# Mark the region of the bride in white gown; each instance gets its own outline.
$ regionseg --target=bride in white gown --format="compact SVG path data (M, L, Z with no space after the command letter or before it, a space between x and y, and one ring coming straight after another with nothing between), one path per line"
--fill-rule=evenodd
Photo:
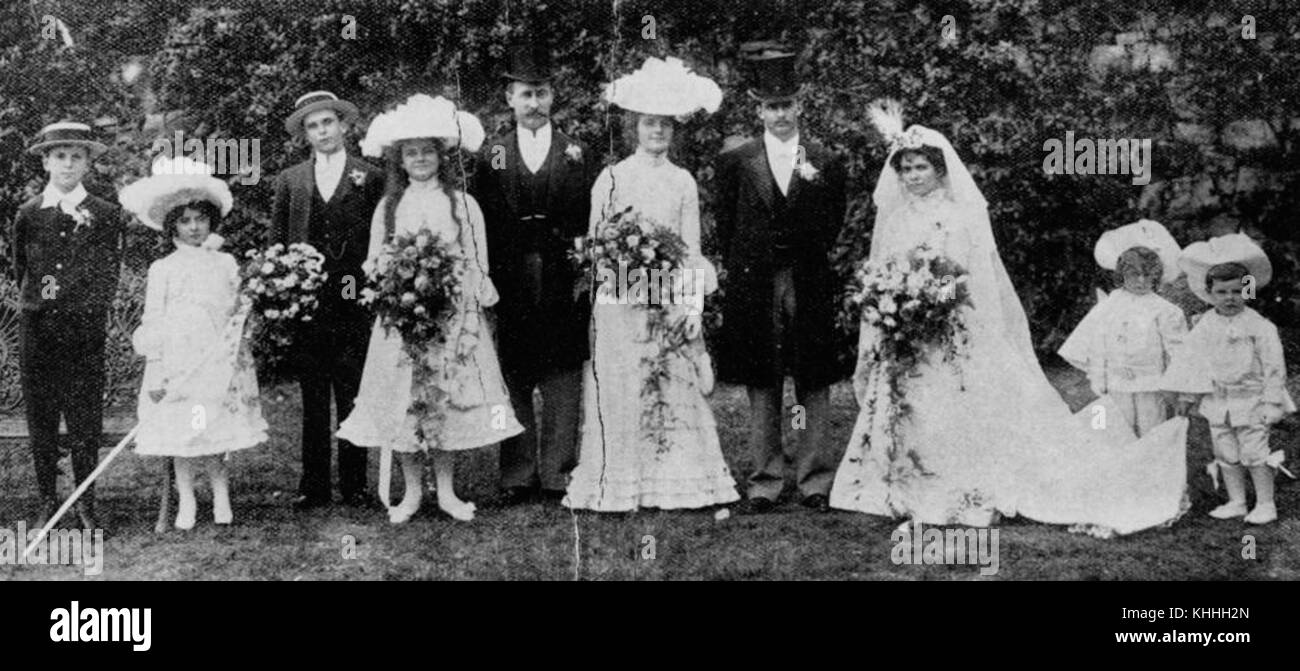
M967 270L971 306L963 309L968 342L956 361L946 361L937 346L925 348L917 366L900 381L907 410L896 433L899 449L888 449L888 374L873 360L881 332L866 323L861 324L858 365L853 380L860 411L830 496L831 507L936 524L991 525L1002 515L1020 515L1046 523L1080 525L1100 535L1132 532L1172 522L1184 512L1186 418L1173 418L1138 441L1118 418L1106 422L1106 398L1073 416L1035 359L1025 315L997 251L984 198L947 139L937 131L914 125L904 133L899 113L875 109L872 115L893 146L872 198L878 209L869 258L878 262L927 244Z

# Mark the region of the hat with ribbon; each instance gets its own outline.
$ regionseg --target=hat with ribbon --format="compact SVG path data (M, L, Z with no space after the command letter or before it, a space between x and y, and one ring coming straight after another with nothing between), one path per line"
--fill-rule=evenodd
M299 97L295 103L295 109L284 122L286 130L291 134L296 135L304 132L303 122L308 115L317 111L330 109L335 111L339 116L340 120L346 123L354 123L359 117L358 108L350 102L340 99L332 93L327 91L313 91Z
M369 125L366 136L359 144L364 155L375 157L382 156L384 150L402 140L425 138L439 138L449 147L462 146L470 152L477 151L485 139L485 132L479 120L473 114L457 110L455 103L441 96L433 97L423 93L413 95L394 109L379 115Z
M152 175L133 182L122 189L119 194L119 201L124 208L136 215L145 226L162 232L167 214L175 207L198 201L205 201L216 205L224 218L233 208L233 197L226 182L214 176L211 166L182 155L175 157L164 155L157 158L152 165Z
M619 78L605 87L604 100L625 110L646 114L668 116L681 119L697 111L712 113L719 109L723 95L719 86L711 79L693 73L680 59L671 57L664 59L650 57L645 60L640 68L631 74Z
M39 133L37 139L28 149L28 154L43 154L50 149L57 146L80 146L86 148L91 158L98 156L107 150L107 146L93 139L90 126L83 123L68 121L64 121L46 125Z
M1228 263L1238 263L1245 267L1254 280L1256 287L1262 287L1270 283L1272 272L1271 263L1262 249L1245 234L1236 233L1213 238L1207 241L1193 243L1184 249L1179 259L1179 265L1187 273L1189 287L1196 296L1206 303L1212 303L1205 284L1206 276L1211 268L1217 265Z
M1162 281L1166 283L1174 281L1181 272L1179 265L1179 258L1182 250L1174 238L1162 224L1153 220L1144 219L1107 231L1100 236L1094 248L1094 258L1103 269L1116 270L1119 257L1126 251L1134 247L1144 247L1156 253L1160 259L1163 267Z

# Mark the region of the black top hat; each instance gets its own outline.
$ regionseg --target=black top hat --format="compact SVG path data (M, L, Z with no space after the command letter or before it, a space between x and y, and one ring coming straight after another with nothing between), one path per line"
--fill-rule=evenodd
M93 139L91 129L88 125L76 122L66 121L48 125L41 130L36 141L27 149L30 154L42 154L54 147L61 146L80 146L86 148L92 158L104 153L107 149L105 145Z
M550 55L549 50L542 45L531 41L512 43L508 48L508 66L501 76L508 80L535 84L548 81L552 78Z
M752 98L765 102L795 99L803 92L805 87L798 83L795 69L796 55L787 51L782 44L775 42L750 42L741 45L741 56L749 65L752 84L748 92Z

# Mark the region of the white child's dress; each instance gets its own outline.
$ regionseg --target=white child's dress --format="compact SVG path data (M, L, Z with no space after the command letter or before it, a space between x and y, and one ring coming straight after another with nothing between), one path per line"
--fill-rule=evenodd
M1153 292L1139 295L1117 288L1088 313L1057 352L1068 362L1087 373L1094 392L1111 397L1136 435L1142 435L1167 419L1167 407L1160 390L1161 378L1171 359L1188 334L1186 319L1181 309Z
M395 210L395 234L413 234L425 228L457 247L472 260L462 300L449 319L446 342L431 345L426 355L436 375L432 383L439 387L445 402L433 411L438 418L436 434L423 441L416 433L420 425L430 426L429 418L412 409L414 374L413 363L396 331L389 333L375 320L354 410L341 424L337 436L359 446L391 449L400 452L417 452L433 445L442 450L464 450L491 445L524 431L515 417L503 379L484 308L495 303L496 294L487 275L487 253L482 212L472 195L455 192L461 223L459 227L452 215L452 202L435 179L410 182ZM385 240L384 201L380 202L373 217L367 269L373 264Z
M147 358L138 403L137 454L188 457L219 454L251 447L267 440L267 424L262 416L254 364L242 338L244 321L236 316L240 281L237 262L231 255L218 251L222 240L213 235L200 247L178 244L176 251L150 265L147 276L146 298L141 325L133 335L134 350ZM150 399L150 390L165 389L167 394L160 403Z
M593 308L593 359L584 367L583 414L578 466L574 469L563 506L601 511L628 511L643 507L666 509L697 508L737 501L739 496L720 447L715 419L704 393L711 384L698 345L684 357L672 356L669 361L670 376L661 388L669 409L667 422L643 427L643 411L648 400L642 394L648 370L642 359L656 354L659 345L647 339L647 310L642 306L598 302ZM592 188L592 229L606 215L631 206L647 218L680 234L691 253L686 264L702 274L704 292L717 288L713 267L699 253L699 213L697 184L689 172L662 158L639 152L603 171ZM669 319L679 319L687 305L669 305Z

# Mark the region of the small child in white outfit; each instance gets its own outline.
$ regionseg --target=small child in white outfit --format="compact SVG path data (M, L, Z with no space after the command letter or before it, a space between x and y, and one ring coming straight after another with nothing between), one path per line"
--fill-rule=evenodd
M1180 261L1189 278L1189 286L1197 296L1215 308L1202 315L1166 375L1162 387L1180 393L1179 413L1184 415L1199 397L1199 413L1209 421L1217 472L1221 473L1230 499L1209 513L1215 519L1243 517L1248 524L1265 524L1278 519L1274 496L1274 471L1283 453L1269 453L1270 427L1297 408L1285 387L1286 375L1283 351L1275 325L1245 305L1245 298L1253 298L1253 290L1268 283L1272 268L1262 250L1243 234L1231 234L1189 246ZM1255 487L1256 505L1248 514L1246 491L1247 470Z
M1168 419L1169 407L1159 383L1170 360L1187 334L1186 319L1182 310L1155 293L1160 284L1177 278L1179 247L1163 226L1154 221L1144 220L1106 232L1099 238L1094 255L1102 267L1116 272L1121 285L1089 312L1059 350L1059 354L1072 365L1086 372L1094 393L1111 397L1135 435L1140 436Z

